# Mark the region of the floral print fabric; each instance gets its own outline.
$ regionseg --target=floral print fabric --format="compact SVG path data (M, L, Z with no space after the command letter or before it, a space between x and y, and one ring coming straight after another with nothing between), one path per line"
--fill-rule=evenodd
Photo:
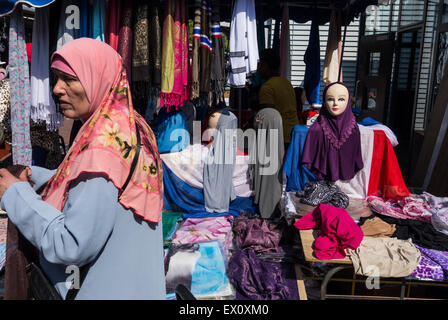
M43 199L61 211L67 198L69 183L76 178L83 172L97 172L106 173L120 191L119 200L125 207L134 209L135 213L141 216L147 221L160 222L163 203L162 164L159 156L155 137L150 127L138 113L134 111L125 70L122 66L108 94L90 118L86 121L76 137L74 142L56 173L49 182L43 193ZM130 182L124 192L120 189L124 184L130 171L132 161L136 153L137 142L136 129L140 131L141 141L141 148L136 166Z
M231 232L233 216L224 216L220 217L194 218L188 218L176 232L174 237L172 243L176 244L197 243L212 241L217 240L224 244L226 249L230 247L232 242Z
M410 276L420 279L445 280L448 280L448 252L444 251L435 250L421 247L417 245L415 246L420 250L422 259L417 267Z
M412 219L430 222L432 214L431 208L426 201L422 196L415 195L411 195L398 200L391 200L393 199L386 200L376 196L369 196L366 198L371 208L377 213L395 218L402 219Z
M10 81L11 126L12 134L12 144L13 164L20 164L30 166L32 162L32 151L30 133L31 93L30 88L29 69L26 49L24 24L22 10L22 5L18 5L10 17L9 44L9 59Z

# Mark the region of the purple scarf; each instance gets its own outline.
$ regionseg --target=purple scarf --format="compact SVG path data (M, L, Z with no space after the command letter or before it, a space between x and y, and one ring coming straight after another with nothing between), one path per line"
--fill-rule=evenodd
M349 88L344 84L339 82L335 82L330 84L324 89L323 94L324 103L318 118L309 129L306 140L302 160L302 164L312 172L320 180L327 180L331 181L352 179L358 171L363 168L363 163L361 153L360 131L350 106L351 97ZM325 99L326 93L329 87L338 83L346 87L348 92L348 104L346 110L338 116L332 116L327 109Z

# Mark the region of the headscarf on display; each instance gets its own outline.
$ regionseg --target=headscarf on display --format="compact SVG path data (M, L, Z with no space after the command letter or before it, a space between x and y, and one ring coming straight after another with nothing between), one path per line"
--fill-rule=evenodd
M254 179L255 203L258 204L260 213L262 218L270 218L274 212L277 204L280 200L282 191L281 172L281 168L285 151L284 149L283 130L282 118L280 114L276 109L270 108L264 108L257 113L255 117L255 130L265 129L265 135L258 133L257 142L257 160L255 166ZM278 139L271 141L271 134L273 139Z
M90 103L89 116L79 131L65 158L43 192L42 199L62 211L68 196L70 183L79 177L83 172L104 173L114 184L119 190L118 201L126 208L131 208L137 214L147 221L160 222L163 202L162 165L158 152L156 141L152 130L139 114L134 111L128 82L120 55L111 47L103 42L86 38L81 38L70 42L54 53L52 57L52 68L54 61L65 61L69 68L73 70L85 90L88 99ZM137 146L136 130L138 127L141 138L141 148L136 166L130 182L125 190L121 189L130 172L131 164L136 154Z
M169 108L170 106L181 107L184 101L188 99L187 91L188 77L188 67L189 63L188 50L187 10L185 0L168 0L166 4L166 8L165 20L163 25L162 48L161 85L160 106Z
M203 181L204 189L204 198L206 211L211 212L225 212L229 211L230 202L236 198L233 182L233 174L236 158L236 139L237 119L235 115L227 110L223 110L218 121L217 128L213 135L213 142L208 154L206 162L204 166L204 177Z
M318 118L309 129L305 143L302 160L302 164L308 169L320 180L334 181L339 180L349 180L353 178L357 172L364 167L361 152L361 148L360 131L350 105L351 97L349 88L344 84L340 82L334 82L325 87L323 94L323 105ZM325 97L328 89L335 84L343 85L347 89L348 95L348 103L344 112L337 116L332 116L327 109Z

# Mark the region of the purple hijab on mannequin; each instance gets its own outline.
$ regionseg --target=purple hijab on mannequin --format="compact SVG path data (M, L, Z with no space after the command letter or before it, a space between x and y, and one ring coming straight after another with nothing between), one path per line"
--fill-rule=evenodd
M323 92L324 102L320 114L318 118L309 129L303 151L302 164L307 168L320 180L334 181L339 180L349 180L353 178L357 172L364 167L361 152L361 144L359 128L350 106L351 97L349 88L344 84L340 82L333 82L326 87ZM341 114L335 116L330 113L327 107L327 102L326 95L329 88L336 84L344 86L347 90L348 94L347 107Z

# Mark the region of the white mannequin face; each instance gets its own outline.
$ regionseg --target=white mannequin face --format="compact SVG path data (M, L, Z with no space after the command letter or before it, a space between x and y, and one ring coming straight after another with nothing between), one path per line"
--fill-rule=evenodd
M337 116L343 113L346 109L348 104L349 94L347 88L340 84L336 84L327 89L325 98L325 102L327 109L332 116Z

